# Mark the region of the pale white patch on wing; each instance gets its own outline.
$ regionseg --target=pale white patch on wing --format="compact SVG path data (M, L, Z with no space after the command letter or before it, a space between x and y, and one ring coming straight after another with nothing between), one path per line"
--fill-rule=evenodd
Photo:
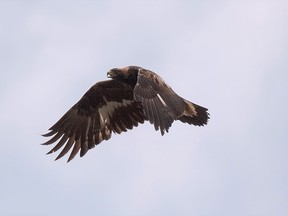
M102 127L107 124L110 120L110 118L113 114L114 112L118 107L125 106L132 104L133 101L129 100L123 100L121 103L119 102L112 101L108 102L105 97L103 97L106 103L106 105L105 105L98 109L98 110L100 117L100 124Z
M184 99L184 100L186 107L184 111L184 115L189 116L197 116L197 113L195 107L191 102Z
M160 95L157 93L157 96L161 102L164 106L168 106L167 105Z
M99 111L101 109L98 109L99 113L100 117L100 125L103 126L105 122L104 119L104 118L101 111Z
M90 129L91 121L91 117L88 118L88 119L86 131L85 135L86 139L85 137L85 142L87 142L89 129Z

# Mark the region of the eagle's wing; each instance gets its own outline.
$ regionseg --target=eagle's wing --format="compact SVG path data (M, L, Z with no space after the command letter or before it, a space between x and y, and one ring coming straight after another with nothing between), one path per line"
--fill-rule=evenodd
M204 107L198 105L187 100L183 99L183 100L185 103L185 110L182 116L181 116L177 119L181 121L184 123L192 124L198 126L202 126L206 124L207 124L209 117L208 109Z
M179 118L184 112L185 106L183 99L176 94L162 79L162 78L153 72L142 68L138 72L138 79L134 89L134 96L135 100L142 103L143 108L144 112L151 124L154 124L155 129L158 130L160 129L162 136L166 130L166 133L173 122L173 121Z
M68 161L72 160L80 149L80 157L85 155L87 151L104 140L110 139L111 135L111 131L118 133L131 129L139 123L144 123L145 118L141 104L133 100L133 89L124 83L114 80L110 80L108 81L100 82L91 87L79 101L56 123L48 130L52 131L42 136L53 136L45 145L51 144L59 140L58 144L47 154L49 154L58 150L63 146L65 146L56 159L57 160L63 156L73 147L72 151L69 157Z

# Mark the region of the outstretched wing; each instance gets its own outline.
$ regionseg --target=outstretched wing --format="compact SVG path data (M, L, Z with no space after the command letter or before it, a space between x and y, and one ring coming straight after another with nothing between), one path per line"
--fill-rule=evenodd
M192 124L196 126L203 126L207 124L209 117L208 109L206 108L193 103L187 100L183 99L185 103L185 110L182 116L181 116L177 119L181 121L184 123Z
M56 160L63 156L73 147L69 157L68 162L73 159L80 149L80 155L81 157L85 155L87 151L104 140L110 139L112 130L115 133L120 133L134 127L132 126L138 126L138 123L142 123L146 120L141 104L133 100L133 89L124 83L116 80L110 80L108 81L100 82L91 87L79 101L69 110L64 115L60 120L49 129L52 131L42 136L54 136L43 145L51 144L59 140L56 145L48 154L55 152L64 146L63 150L61 151Z
M138 79L134 89L134 96L135 100L142 103L143 108L144 112L151 124L154 124L155 129L158 130L160 129L162 136L166 130L167 133L173 121L179 118L183 114L185 107L183 99L176 94L161 78L161 77L151 71L141 68L140 68L138 72Z

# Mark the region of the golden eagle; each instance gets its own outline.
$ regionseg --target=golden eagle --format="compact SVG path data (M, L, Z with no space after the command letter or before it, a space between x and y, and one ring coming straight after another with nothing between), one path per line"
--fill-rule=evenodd
M62 118L51 127L49 133L42 135L46 137L53 136L51 139L44 143L44 145L49 145L59 140L55 147L46 154L52 153L65 146L56 159L57 160L63 156L73 147L69 157L68 162L73 159L79 151L81 157L85 155L87 151L104 140L110 139L112 132L119 134L135 127L147 120L154 125L156 131L160 129L162 135L167 132L174 120L179 120L185 123L201 126L206 125L209 118L207 109L182 98L173 91L170 86L166 84L162 78L152 71L136 66L127 66L129 67L111 69L107 74L108 78L113 78L110 80L99 82L92 86L75 105L64 114Z

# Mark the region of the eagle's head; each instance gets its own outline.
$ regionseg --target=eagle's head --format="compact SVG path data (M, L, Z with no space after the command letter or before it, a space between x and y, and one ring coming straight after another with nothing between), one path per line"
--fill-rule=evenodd
M136 84L139 70L143 69L142 68L137 66L127 66L129 67L119 68L114 68L108 71L107 73L107 77L110 78L118 80L126 83L130 83L135 85Z

